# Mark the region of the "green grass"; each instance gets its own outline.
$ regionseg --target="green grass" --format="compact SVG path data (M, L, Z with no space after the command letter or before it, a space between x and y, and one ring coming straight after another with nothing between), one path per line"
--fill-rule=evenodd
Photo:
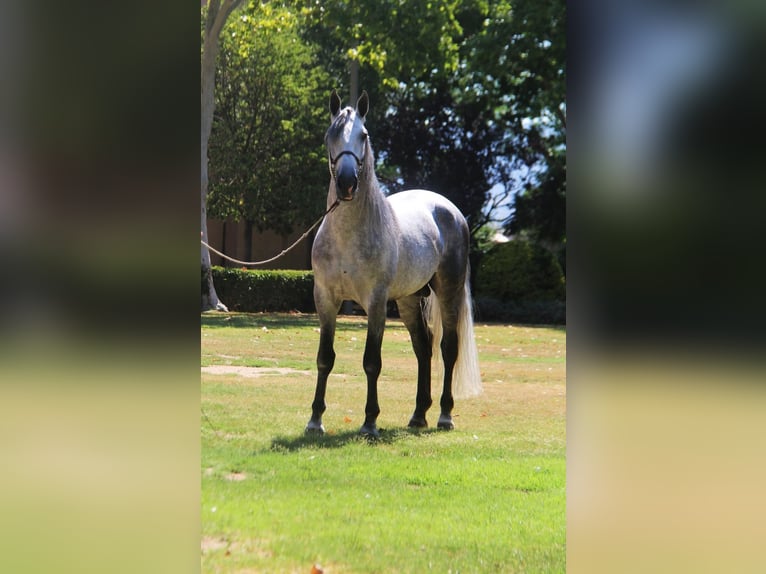
M565 572L565 329L477 324L476 332L485 391L480 397L457 401L453 414L457 429L451 432L411 431L405 427L414 407L416 364L405 327L397 320L389 320L383 345L383 370L379 384L381 439L371 444L356 435L363 418L366 387L361 365L366 325L365 318L339 317L336 345L337 359L328 387L325 437L306 437L303 433L313 399L318 322L314 315L256 314L203 314L202 319L202 364L294 369L283 374L202 374L202 572L310 572L312 564L320 563L327 574L390 572ZM434 385L434 407L428 412L431 425L438 419L438 385Z

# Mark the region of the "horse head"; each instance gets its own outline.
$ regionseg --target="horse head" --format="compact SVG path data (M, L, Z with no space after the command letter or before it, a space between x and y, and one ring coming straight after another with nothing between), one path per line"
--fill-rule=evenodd
M343 201L350 201L355 197L368 148L368 133L364 125L364 120L369 108L369 101L367 92L363 91L357 102L356 109L349 107L341 109L341 101L336 90L333 90L330 97L331 124L325 136L325 143L327 147L331 177L335 183L336 198Z

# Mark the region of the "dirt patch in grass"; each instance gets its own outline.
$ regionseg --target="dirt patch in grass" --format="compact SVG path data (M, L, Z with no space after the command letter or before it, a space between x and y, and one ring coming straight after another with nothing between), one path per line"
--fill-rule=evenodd
M276 375L293 374L312 375L312 371L298 370L290 368L270 367L255 367L224 365L212 365L201 367L201 372L216 375L234 375L251 378L257 378L266 375Z
M203 553L213 551L220 550L229 547L229 542L224 539L219 537L203 536L201 542L201 549Z
M246 479L246 474L241 472L235 472L228 474L225 476L226 480L238 482L238 481L242 481Z

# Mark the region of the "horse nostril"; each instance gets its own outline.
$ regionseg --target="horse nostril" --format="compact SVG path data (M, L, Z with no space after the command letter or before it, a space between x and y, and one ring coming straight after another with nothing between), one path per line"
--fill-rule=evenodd
M338 193L338 197L342 199L351 199L358 185L358 179L353 170L342 170L338 173L336 182Z
M352 199L357 186L357 182L353 181L350 185L343 183L339 182L337 187L338 191L337 194L339 199L346 200Z

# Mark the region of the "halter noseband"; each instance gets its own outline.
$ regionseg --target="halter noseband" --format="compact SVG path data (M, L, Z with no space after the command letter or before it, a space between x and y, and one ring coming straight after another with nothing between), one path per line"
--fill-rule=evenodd
M365 142L364 154L360 159L353 151L349 150L345 150L341 152L334 158L330 155L329 157L331 177L336 180L336 168L338 160L344 155L349 155L353 157L357 164L358 171L361 173L363 168L363 160L366 155L367 147Z

